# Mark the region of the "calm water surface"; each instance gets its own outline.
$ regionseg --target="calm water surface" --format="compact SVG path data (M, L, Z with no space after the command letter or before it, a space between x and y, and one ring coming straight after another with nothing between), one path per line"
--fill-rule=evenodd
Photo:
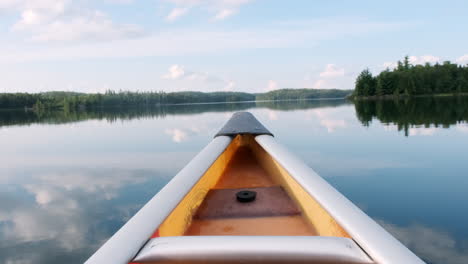
M288 147L340 191L428 263L468 263L468 111L468 98L442 98L392 102L361 102L355 105L340 100L324 101L171 106L153 109L115 109L103 111L71 113L36 113L20 111L0 111L0 262L12 264L27 263L82 263L158 191L197 153L208 143L216 132L235 111L249 110L276 135L277 140Z

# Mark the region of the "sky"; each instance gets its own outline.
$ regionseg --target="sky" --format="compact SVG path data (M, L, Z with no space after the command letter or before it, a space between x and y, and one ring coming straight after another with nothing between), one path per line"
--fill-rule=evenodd
M95 93L108 90L151 91L228 91L263 92L280 88L324 88L353 89L356 76L366 67L377 73L393 65L408 54L413 64L442 62L448 60L461 64L468 64L468 1L407 1L395 0L391 1L299 0L292 1L276 0L0 0L0 92L35 92L57 90Z

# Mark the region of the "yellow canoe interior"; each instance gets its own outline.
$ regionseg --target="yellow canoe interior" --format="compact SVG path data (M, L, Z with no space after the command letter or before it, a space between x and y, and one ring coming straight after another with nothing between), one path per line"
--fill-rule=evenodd
M323 236L350 237L343 229L271 156L262 149L251 135L237 135L229 146L159 227L157 232L159 237L178 236L232 236L236 235L249 236ZM258 193L254 202L246 203L237 202L235 194L242 190L252 190Z

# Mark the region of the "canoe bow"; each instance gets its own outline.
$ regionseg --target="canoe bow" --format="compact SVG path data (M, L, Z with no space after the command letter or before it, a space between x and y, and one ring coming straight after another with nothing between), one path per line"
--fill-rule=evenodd
M249 112L237 112L216 135L214 139L163 188L87 260L87 264L115 263L126 264L131 262L146 263L272 263L425 263L299 159L277 143L272 134ZM245 204L235 200L235 192L245 190L257 193L255 202Z

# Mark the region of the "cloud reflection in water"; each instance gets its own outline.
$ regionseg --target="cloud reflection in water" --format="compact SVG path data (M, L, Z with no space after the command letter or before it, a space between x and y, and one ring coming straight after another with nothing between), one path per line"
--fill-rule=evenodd
M37 169L34 174L28 171L7 178L12 190L1 192L0 221L0 254L7 263L68 263L76 263L84 260L113 233L168 181L168 177L153 170L89 169L65 168L61 170L48 171L43 169ZM8 171L2 170L2 175L7 175Z
M391 224L384 221L378 221L387 231L393 235L416 254L429 263L441 263L464 264L468 263L468 240L458 242L452 237L448 233L430 228L419 224L414 224L404 227Z

